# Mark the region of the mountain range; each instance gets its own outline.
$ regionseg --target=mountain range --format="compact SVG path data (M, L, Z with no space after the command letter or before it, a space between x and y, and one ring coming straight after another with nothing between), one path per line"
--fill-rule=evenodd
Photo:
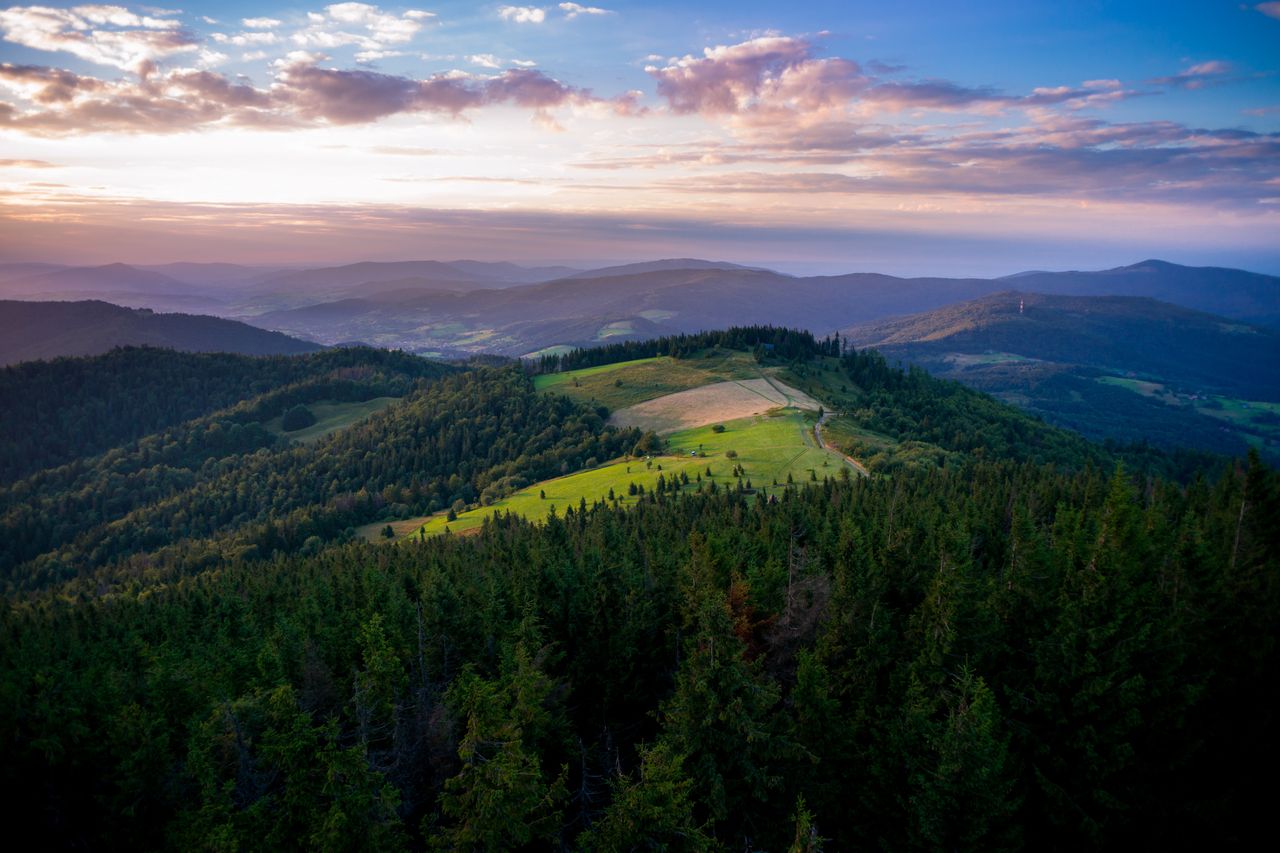
M319 345L235 321L200 315L154 313L148 309L130 309L100 301L58 302L36 302L0 300L0 365L63 356L83 356L104 353L118 346L145 345L194 352L232 352L247 355L290 355L317 351L324 348Z
M1226 268L1181 266L1157 260L1102 271L1026 272L1002 278L902 278L872 273L801 277L723 262L678 258L584 270L563 266L522 266L506 262L444 261L365 262L329 267L290 269L219 264L169 264L146 267L112 264L96 267L63 267L35 264L0 265L0 296L22 299L99 299L133 307L208 313L331 344L356 340L418 352L527 354L551 347L577 346L764 321L822 332L939 308L1008 290L1074 296L1125 296L1146 297L1256 325L1280 326L1280 278Z
M873 347L890 359L918 365L941 377L955 379L1041 414L1047 419L1096 438L1151 441L1167 445L1196 446L1236 454L1252 443L1275 455L1280 432L1280 332L1144 297L1062 296L1010 291L922 313L865 324L842 330L846 341L858 347Z

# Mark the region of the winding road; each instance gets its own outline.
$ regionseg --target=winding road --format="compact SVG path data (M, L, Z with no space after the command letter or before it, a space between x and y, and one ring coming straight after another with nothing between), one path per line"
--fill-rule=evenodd
M864 476L869 476L868 470L858 461L840 451L825 440L822 433L823 424L835 413L825 410L814 426L814 434L819 446L841 457L847 462L860 474Z

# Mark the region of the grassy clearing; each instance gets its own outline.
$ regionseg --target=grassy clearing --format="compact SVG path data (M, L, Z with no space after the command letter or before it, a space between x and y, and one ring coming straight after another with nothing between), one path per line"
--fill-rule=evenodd
M980 354L960 353L948 353L943 356L945 361L957 367L981 366L1011 363L1033 363L1040 360L1012 353L998 352L989 352Z
M603 405L613 411L677 392L721 381L759 378L761 370L749 354L734 351L708 350L691 358L678 360L668 357L648 358L535 377L535 387L539 390L564 394L589 405Z
M581 393L575 390L593 378L603 374L629 370L648 364L665 360L661 358L655 357L623 362L601 365L560 373L539 375L534 377L535 389L540 391L555 388L557 392L580 398Z
M285 433L281 427L283 416L274 418L264 423L264 428L271 432L305 444L311 443L325 436L354 424L398 401L398 397L379 397L363 402L317 402L307 406L317 418L316 423L303 429Z
M1099 383L1123 388L1143 396L1163 399L1171 395L1161 383L1122 377L1110 376L1097 377Z
M628 335L634 332L633 324L629 321L615 321L604 326L597 332L597 340L605 340L612 337Z
M525 354L522 358L535 360L547 355L563 355L573 351L574 347L567 345L553 345Z
M732 472L736 465L743 469L742 479L761 493L776 493L785 488L789 476L797 484L836 475L849 467L840 457L817 447L812 432L814 414L793 409L779 409L770 413L726 422L724 431L717 433L710 425L670 435L665 453L654 457L650 462L629 458L536 484L489 506L468 510L449 523L444 512L429 518L421 528L427 537L445 532L463 533L480 527L485 519L497 513L512 513L541 522L554 506L561 513L566 507L608 499L610 488L618 505L633 505L639 498L628 493L631 482L652 491L660 475L667 479L685 474L691 482L681 490L692 491L713 482L720 488L736 486L738 479ZM402 524L392 523L398 536L417 537L416 518ZM375 541L386 521L360 529ZM729 451L736 453L736 458L727 457Z
M822 357L803 364L777 370L772 374L776 379L827 403L827 408L833 411L843 411L854 406L860 398L860 393L856 387L850 384L847 377L840 368L840 361L833 357Z
M615 411L610 423L623 427L636 427L661 433L674 432L763 413L774 408L788 407L816 411L821 405L809 396L776 380L760 378L716 383L671 394Z

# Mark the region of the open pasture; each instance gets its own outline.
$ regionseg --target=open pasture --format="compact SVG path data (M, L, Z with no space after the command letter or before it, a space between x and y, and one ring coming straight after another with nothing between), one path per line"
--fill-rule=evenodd
M821 405L806 393L766 377L715 383L671 394L615 411L610 420L612 424L621 427L636 427L661 433L668 433L761 414L775 408L788 407L816 412Z

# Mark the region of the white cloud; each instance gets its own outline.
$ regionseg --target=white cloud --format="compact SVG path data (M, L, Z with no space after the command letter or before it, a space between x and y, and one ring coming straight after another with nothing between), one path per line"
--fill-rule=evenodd
M175 54L198 51L199 46L194 37L182 29L180 21L137 14L121 6L105 5L85 5L64 9L56 9L42 6L14 7L0 10L0 31L6 41L39 50L68 53L94 63L135 71L150 62Z
M598 16L612 14L612 11L597 7L585 6L572 2L559 3L559 9L565 12L566 18L571 20L580 15Z
M273 32L247 32L234 35L229 35L222 33L214 33L209 37L220 44L228 44L238 46L263 45L272 45L280 42L280 38Z
M282 21L276 19L264 17L259 17L255 18L246 18L242 19L243 26L250 29L272 29L281 25Z
M211 68L216 67L226 62L229 58L226 54L206 48L202 48L199 52L197 63L200 68Z
M423 27L423 22L435 17L434 13L418 10L409 10L399 15L386 12L374 5L356 2L346 2L326 6L323 13L308 12L309 26L293 34L292 39L296 44L330 49L350 45L358 46L365 53L381 51L389 45L403 44L413 39Z
M504 60L492 54L478 54L465 57L467 61L475 65L491 69L498 69L504 66L514 66L522 68L531 68L537 65L536 61L518 59Z
M502 6L498 11L501 18L518 23L541 23L545 21L546 17L545 9L535 7L513 6Z
M355 58L358 63L371 63L382 59L404 55L403 51L389 50L368 50L356 52Z

